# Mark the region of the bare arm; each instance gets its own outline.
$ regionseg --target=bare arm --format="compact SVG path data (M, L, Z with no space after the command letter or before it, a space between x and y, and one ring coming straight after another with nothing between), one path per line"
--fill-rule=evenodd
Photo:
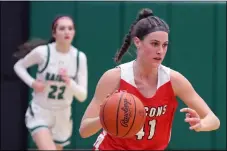
M114 92L118 89L120 80L120 70L119 68L115 68L110 70L109 70L103 74L98 83L96 89L94 96L86 110L82 119L79 131L82 138L83 137L84 138L89 137L93 135L99 131L102 127L100 122L99 117L100 106L104 101L108 94L110 94Z
M77 82L72 79L71 78L70 85L72 87L74 94L74 95L77 99L78 101L83 102L86 100L87 96L87 85L88 81L87 60L86 55L82 52L80 52L79 63L78 80L78 82Z
M199 116L201 127L198 129L194 129L197 131L209 131L218 129L220 125L220 121L219 120L202 98L200 97L194 89L190 82L182 75L178 72L174 71L171 71L171 80L173 88L175 93L192 111L188 111L184 110L182 111L191 112L190 114L198 114Z

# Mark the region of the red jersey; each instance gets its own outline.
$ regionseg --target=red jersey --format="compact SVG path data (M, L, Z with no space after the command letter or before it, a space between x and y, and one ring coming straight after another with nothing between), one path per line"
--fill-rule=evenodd
M139 98L143 103L145 108L146 114L146 120L144 126L134 137L130 138L119 138L109 135L104 129L98 137L94 145L94 149L99 150L162 150L166 149L171 137L172 121L173 123L174 114L178 104L171 85L170 78L170 69L162 65L159 66L158 71L158 81L156 93L153 97L149 98L144 97L138 90L135 83L134 79L133 68L133 61L126 63L119 66L121 69L121 78L119 90L125 90L128 92L133 94Z

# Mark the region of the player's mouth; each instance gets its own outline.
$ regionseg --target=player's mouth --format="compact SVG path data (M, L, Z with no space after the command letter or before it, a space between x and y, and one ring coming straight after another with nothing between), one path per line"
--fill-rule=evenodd
M71 38L68 36L63 37L68 40L69 39Z
M153 58L154 60L159 61L163 58L160 57L157 57Z

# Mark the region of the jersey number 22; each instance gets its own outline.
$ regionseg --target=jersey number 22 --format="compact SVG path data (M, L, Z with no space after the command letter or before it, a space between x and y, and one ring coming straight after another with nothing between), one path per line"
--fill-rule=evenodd
M63 86L57 87L56 85L52 85L50 86L51 90L48 95L48 98L53 99L61 100L64 99L63 95L65 91L65 88L67 87Z

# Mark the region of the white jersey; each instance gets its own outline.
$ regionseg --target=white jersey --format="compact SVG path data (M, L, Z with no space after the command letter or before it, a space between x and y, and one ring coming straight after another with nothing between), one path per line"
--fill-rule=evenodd
M40 80L46 84L46 87L44 91L39 93L33 93L33 101L42 107L47 108L63 108L68 107L72 102L74 94L75 96L76 91L80 91L78 84L74 80L70 86L66 85L59 74L60 69L64 68L67 72L68 76L75 80L77 79L79 81L83 84L81 89L85 90L85 95L87 92L87 71L78 72L82 70L87 70L87 65L81 66L80 63L85 64L87 63L85 54L83 52L79 52L75 47L71 46L69 53L62 53L56 50L56 43L51 43L49 44L40 46L34 49L31 53L26 56L23 60L30 60L33 58L41 61L36 62L38 65L38 71L35 77ZM28 77L23 80L28 83L27 84L31 86L31 82L29 83ZM19 71L16 73L22 78L26 76L20 75ZM72 89L73 85L78 88ZM78 74L80 73L85 73L82 75ZM28 64L23 67L29 66ZM82 69L78 69L79 66Z
M65 54L60 52L56 51L55 47L55 43L52 43L47 46L43 46L41 47L46 47L42 53L44 53L43 55L47 56L46 58L46 62L45 62L39 66L38 65L37 79L42 80L40 81L45 81L46 85L46 90L42 93L37 93L35 96L33 93L33 99L36 103L46 107L46 106L51 105L52 107L65 106L69 106L72 102L73 98L73 94L72 90L68 87L67 87L65 82L60 78L59 72L61 68L66 69L67 72L70 77L75 78L77 73L77 60L78 50L72 47L71 48L69 52Z

